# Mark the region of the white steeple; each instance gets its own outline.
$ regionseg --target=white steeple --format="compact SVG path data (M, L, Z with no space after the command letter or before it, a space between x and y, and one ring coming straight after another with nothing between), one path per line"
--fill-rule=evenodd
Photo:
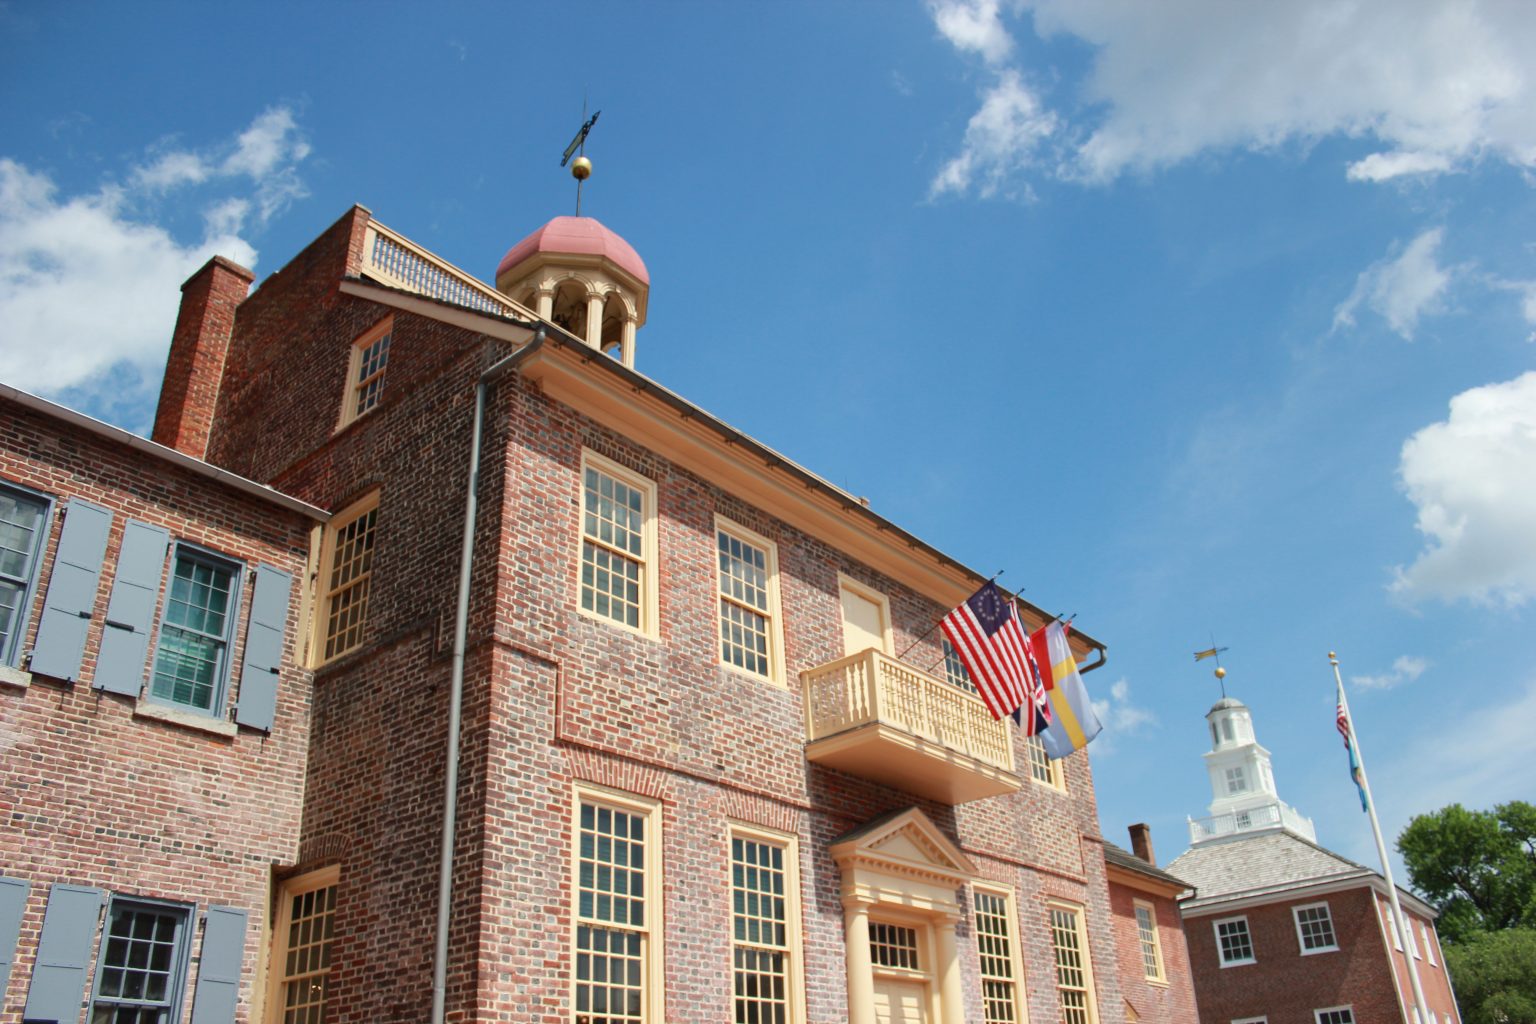
M1313 822L1279 799L1272 769L1270 752L1256 741L1250 708L1238 700L1223 696L1206 715L1213 747L1204 754L1213 795L1208 818L1190 821L1191 844L1243 833L1281 829L1315 842Z

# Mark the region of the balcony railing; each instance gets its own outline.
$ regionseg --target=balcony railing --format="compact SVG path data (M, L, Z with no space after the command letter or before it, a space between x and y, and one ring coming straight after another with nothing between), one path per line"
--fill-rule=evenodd
M1315 830L1311 819L1303 816L1281 801L1246 809L1189 821L1190 840L1192 844L1229 835L1272 828L1279 826L1315 842Z
M527 321L536 319L536 315L472 276L435 256L379 223L369 222L364 239L363 273L386 285L483 312Z
M814 762L951 804L1017 791L1022 783L1014 773L1013 737L1006 722L995 720L980 699L872 649L801 673L807 732L807 757Z

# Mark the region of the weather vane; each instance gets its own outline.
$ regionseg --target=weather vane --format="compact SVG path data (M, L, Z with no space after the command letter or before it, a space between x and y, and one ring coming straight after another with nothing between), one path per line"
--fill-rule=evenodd
M560 166L564 167L569 163L571 167L571 173L577 182L576 216L580 216L582 185L591 174L592 166L591 161L584 156L584 146L586 138L600 116L600 109L585 121L564 152ZM583 117L586 113L586 105L584 100ZM577 154L576 159L572 161L573 154Z
M1207 658L1215 658L1217 666L1213 673L1221 688L1222 697L1226 698L1224 679L1227 673L1220 663L1219 655L1230 648L1215 646L1213 635L1211 648L1194 652L1194 658L1197 663Z

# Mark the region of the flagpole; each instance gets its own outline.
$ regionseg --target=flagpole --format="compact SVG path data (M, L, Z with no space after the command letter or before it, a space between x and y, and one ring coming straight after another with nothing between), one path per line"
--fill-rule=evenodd
M1336 680L1340 705L1343 709L1349 742L1359 767L1359 783L1366 796L1367 811L1388 891L1389 898L1398 935L1398 944L1402 947L1420 1024L1426 1024L1430 1021L1429 1012L1413 956L1414 945L1407 920L1401 908L1376 810L1375 802L1372 798L1363 756L1355 730L1353 717L1349 712L1336 653L1329 651L1329 658Z

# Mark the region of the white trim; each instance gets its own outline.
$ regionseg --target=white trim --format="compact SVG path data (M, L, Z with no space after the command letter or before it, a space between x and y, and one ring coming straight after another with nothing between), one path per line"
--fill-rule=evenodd
M1268 1017L1263 1015L1253 1017L1239 1018L1231 1020L1229 1024L1268 1024Z
M1337 951L1339 950L1337 930L1332 919L1331 908L1328 902L1324 900L1311 903L1294 905L1291 909L1300 955L1305 956ZM1329 932L1333 937L1333 941L1330 945L1308 948L1300 919L1300 913L1305 910L1312 910L1320 907L1326 912Z
M1322 1024L1322 1015L1326 1013L1332 1013L1345 1012L1349 1014L1349 1020L1350 1024L1354 1024L1355 1020L1352 1003L1343 1005L1314 1009L1313 1013L1315 1024Z
M1137 927L1138 949L1142 957L1144 977L1147 982L1158 985L1169 985L1169 979L1161 948L1161 944L1157 911L1156 905L1150 901L1132 897L1133 917ZM1146 910L1149 916L1152 937L1151 943L1157 969L1157 975L1145 973L1146 940L1141 933L1141 920L1136 914L1136 910Z
M1257 962L1255 945L1252 932L1246 915L1236 915L1212 921L1213 935L1219 965L1224 968L1253 964ZM1222 944L1221 925L1242 921L1243 931L1249 947L1249 956L1241 959L1227 959Z
M1025 987L1026 972L1023 957L1021 930L1015 891L1012 886L1003 883L978 881L972 884L973 891L970 909L978 953L978 975L984 982L991 979L980 970L980 931L975 926L976 907L975 894L979 892L1002 900L1009 930L1007 935L1012 973L1013 1004L1016 1015L1016 1024L1027 1024L1029 1018L1027 994Z

